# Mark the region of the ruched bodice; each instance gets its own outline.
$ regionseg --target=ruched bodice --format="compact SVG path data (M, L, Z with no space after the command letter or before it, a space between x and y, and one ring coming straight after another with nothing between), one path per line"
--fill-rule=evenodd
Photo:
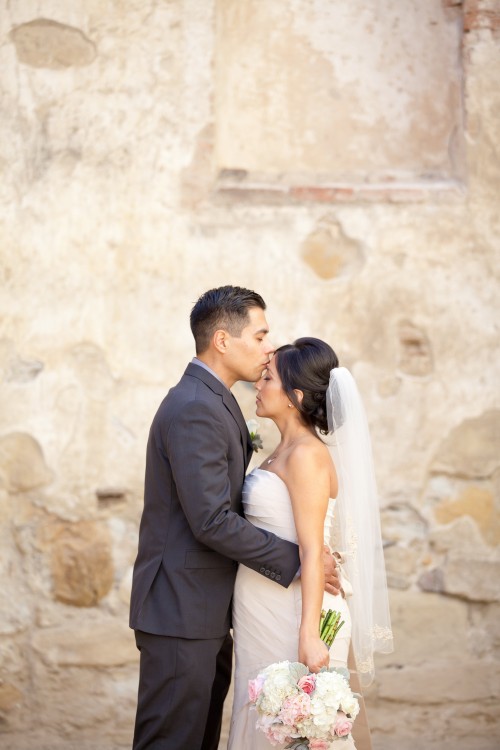
M286 484L276 473L258 468L253 470L246 478L243 490L243 505L246 518L256 526L267 530L287 540L297 543L297 535L289 492ZM324 531L325 544L329 545L334 517L335 500L330 498L325 521Z
M249 705L247 689L248 680L254 678L260 670L272 663L285 660L296 661L298 657L298 641L301 618L302 596L300 576L286 589L274 581L240 564L237 576L233 601L233 632L235 643L235 692L228 750L269 750L269 743L263 733L255 729L256 713ZM286 483L274 472L255 468L246 478L243 489L243 505L246 518L255 525L292 542L297 542L297 535L289 492ZM340 611L345 623L330 651L331 665L346 666L351 631L349 610L345 598L324 593L323 607ZM330 499L325 524L325 543L329 543L331 530L334 519L335 501ZM350 737L343 745L344 750L355 748Z

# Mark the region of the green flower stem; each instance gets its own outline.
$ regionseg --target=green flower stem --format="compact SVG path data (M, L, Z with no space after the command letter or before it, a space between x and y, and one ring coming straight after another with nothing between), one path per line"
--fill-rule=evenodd
M328 648L330 648L337 634L344 623L344 621L339 622L341 617L340 613L329 609L327 613L322 609L320 619L320 638L324 641Z

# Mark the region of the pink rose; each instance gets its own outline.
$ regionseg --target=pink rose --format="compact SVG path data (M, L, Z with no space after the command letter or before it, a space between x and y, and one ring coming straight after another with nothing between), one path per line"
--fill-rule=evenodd
M309 695L314 691L316 682L316 674L310 674L300 678L298 682L298 687L302 689L305 693Z
M248 681L248 692L250 701L254 703L256 702L262 690L265 680L260 675L256 678Z
M321 739L311 739L309 742L309 750L327 750L329 749L329 745L330 743L325 740Z
M339 711L335 722L332 726L331 730L333 734L339 737L347 736L351 732L353 723L344 713Z
M287 698L284 702L280 712L279 717L284 725L294 726L297 722L306 718L310 715L310 700L309 695L303 693Z

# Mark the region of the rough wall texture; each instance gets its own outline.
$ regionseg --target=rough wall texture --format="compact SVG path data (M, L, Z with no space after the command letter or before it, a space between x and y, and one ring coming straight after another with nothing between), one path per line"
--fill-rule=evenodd
M500 740L498 690L500 682L500 558L499 553L500 417L498 319L500 147L500 10L495 0L383 0L369 13L361 2L337 2L335 18L329 0L266 3L278 16L274 25L242 0L24 0L0 0L0 201L1 304L0 559L0 700L2 747L116 750L130 746L137 680L137 655L127 621L129 590L141 508L145 441L154 409L193 353L187 319L192 302L208 287L230 282L258 289L269 303L268 315L277 345L307 333L328 339L358 379L372 426L397 650L380 663L367 699L377 750L496 748ZM254 414L251 387L240 385L237 392L248 419ZM381 97L375 112L392 112L394 126L372 113L373 97ZM275 431L263 424L266 450L272 450ZM366 81L366 60L381 73ZM331 45L340 37L345 45L336 57ZM349 154L349 131L360 150ZM399 59L411 67L395 75ZM360 100L360 117L348 104Z

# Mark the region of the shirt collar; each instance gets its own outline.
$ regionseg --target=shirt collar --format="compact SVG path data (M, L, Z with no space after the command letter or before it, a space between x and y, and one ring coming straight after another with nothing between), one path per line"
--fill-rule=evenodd
M227 386L219 376L206 364L202 361L194 356L191 363L201 367L207 371L220 382L222 383L227 390L231 393L230 389Z

